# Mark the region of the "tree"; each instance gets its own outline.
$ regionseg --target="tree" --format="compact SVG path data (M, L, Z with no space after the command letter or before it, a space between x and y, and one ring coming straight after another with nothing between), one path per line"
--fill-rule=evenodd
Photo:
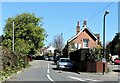
M53 40L52 44L57 50L61 51L62 50L64 45L63 40L62 34L59 34L55 36Z
M119 55L120 57L120 33L117 33L113 40L108 44L106 48L108 52L112 54L113 55Z
M16 52L25 54L30 55L34 54L38 49L43 47L44 43L44 39L46 38L46 34L44 29L42 27L42 21L41 23L42 18L39 18L37 17L33 14L28 13L24 13L19 15L18 15L14 17L11 17L7 19L6 24L4 28L3 42L2 45L6 47L11 49L12 51L12 33L13 35L12 28L12 24L14 21L14 33L15 43L14 41L15 45L15 50Z

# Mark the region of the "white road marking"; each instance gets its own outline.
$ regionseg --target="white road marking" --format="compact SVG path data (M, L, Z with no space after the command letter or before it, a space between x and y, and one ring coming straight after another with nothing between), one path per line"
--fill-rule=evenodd
M100 81L98 80L88 79L84 79L84 80L76 77L68 76L70 78L75 79L81 81Z
M49 74L49 69L47 69L47 73Z
M86 81L82 79L76 77L68 76L70 78L81 81Z
M47 74L49 74L49 62L48 65Z
M53 82L55 81L49 76L49 75L48 73L47 75L48 79Z
M47 75L48 79L53 82L55 81L50 77L49 72L49 65L48 63Z

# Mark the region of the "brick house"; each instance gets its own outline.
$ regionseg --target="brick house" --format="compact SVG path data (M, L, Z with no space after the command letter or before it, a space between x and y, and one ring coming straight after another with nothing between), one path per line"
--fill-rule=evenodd
M71 38L67 41L67 45L66 46L63 50L64 54L66 49L67 53L66 51L67 55L69 55L69 52L73 51L71 50L79 49L83 49L88 48L95 47L99 45L101 46L100 41L100 34L94 34L87 26L87 24L85 20L83 23L83 27L80 31L80 25L79 21L78 21L76 29L76 35Z

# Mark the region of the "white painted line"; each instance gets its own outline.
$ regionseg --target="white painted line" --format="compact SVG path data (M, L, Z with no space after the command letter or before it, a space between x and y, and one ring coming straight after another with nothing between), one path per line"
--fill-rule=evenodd
M47 69L47 73L49 74L49 69Z
M53 82L55 81L50 77L49 72L49 65L48 63L47 75L48 79Z
M95 81L99 81L99 80L87 79L84 80Z
M48 79L53 82L55 81L49 76L49 75L48 73L47 75Z
M68 76L70 78L75 79L81 81L99 81L101 80L97 80L89 79L84 79L84 80L76 77Z
M86 81L82 79L76 77L68 76L70 78L81 81Z

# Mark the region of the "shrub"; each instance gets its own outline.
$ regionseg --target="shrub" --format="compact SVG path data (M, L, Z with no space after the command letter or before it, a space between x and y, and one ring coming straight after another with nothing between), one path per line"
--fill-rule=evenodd
M25 57L25 55L14 52L6 48L3 48L3 60L2 58L3 71L1 72L3 79L9 77L7 76L11 76L11 74L13 74L18 73L16 72L22 69L22 68L26 68L28 65L28 60L26 55Z
M99 47L93 48L95 47L91 48L90 48L88 53L86 57L87 59L87 61L93 61L94 62L103 60L102 59L102 54L101 56L102 46L101 48Z

